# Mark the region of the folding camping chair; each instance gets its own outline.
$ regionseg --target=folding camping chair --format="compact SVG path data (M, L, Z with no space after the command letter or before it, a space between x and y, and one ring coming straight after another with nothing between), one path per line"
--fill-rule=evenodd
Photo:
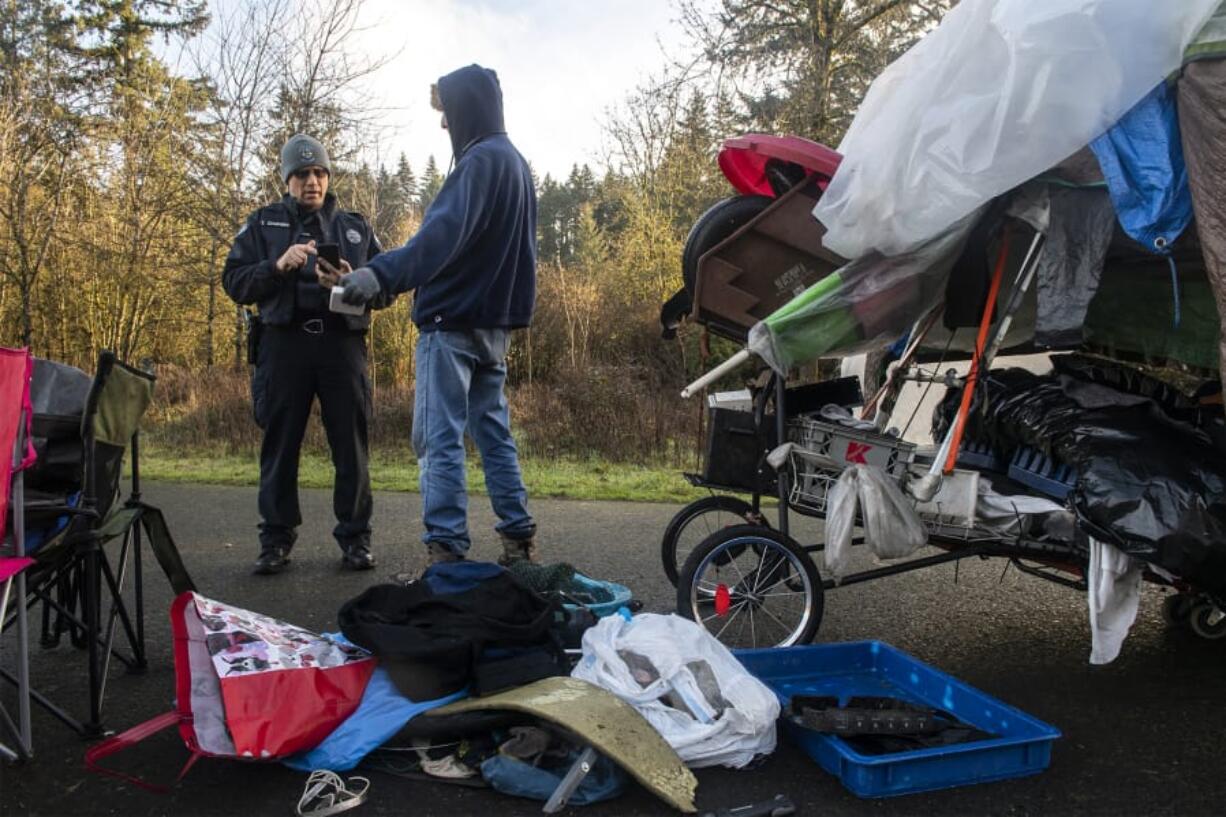
M102 706L113 657L134 672L146 667L142 557L142 543L146 541L176 592L194 589L160 511L140 501L138 425L152 398L154 376L121 363L109 352L103 352L83 402L67 367L40 361L35 369L34 442L47 453L30 472L30 482L38 487L25 500L24 513L28 530L44 533L28 578L29 588L17 608L43 603L42 645L54 647L65 633L88 655L89 719L83 724L35 690L29 692L34 701L83 736L102 734ZM120 502L123 458L131 446L131 490L126 502ZM74 411L80 414L75 437L63 433L74 424ZM18 682L9 672L0 669L7 681ZM46 399L56 403L43 415ZM104 596L110 600L104 616ZM44 381L57 380L53 389Z
M11 450L11 457L0 471L0 623L5 620L9 600L15 587L18 600L24 599L26 588L24 570L34 563L24 553L23 471L33 460L33 450L28 441L30 414L29 385L33 362L27 350L0 349L0 450ZM28 667L28 626L24 606L19 601L17 616L17 716L16 721L0 703L0 757L10 760L26 759L32 752ZM6 735L15 741L15 748L5 744ZM3 546L7 536L12 545Z

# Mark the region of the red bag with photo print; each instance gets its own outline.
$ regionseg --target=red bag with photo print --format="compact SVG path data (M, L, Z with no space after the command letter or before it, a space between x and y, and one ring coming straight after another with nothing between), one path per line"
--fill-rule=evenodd
M180 775L180 779L200 756L274 760L313 748L356 710L376 664L368 652L280 621L187 592L175 598L171 612L175 644L176 709L94 746L85 756L88 768L154 789L159 788L125 774L97 766L98 761L175 724L192 755Z

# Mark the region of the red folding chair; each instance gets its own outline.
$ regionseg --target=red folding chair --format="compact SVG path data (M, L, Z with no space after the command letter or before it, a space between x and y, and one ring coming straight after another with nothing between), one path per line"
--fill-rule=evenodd
M15 587L17 602L17 716L15 721L0 701L0 757L12 760L28 758L32 753L32 740L28 662L28 626L25 603L26 589L24 570L35 561L25 556L23 470L34 462L34 450L30 442L31 407L30 402L30 381L33 369L33 359L26 349L16 350L0 348L0 451L12 452L10 457L0 457L0 601L0 623L6 621L8 601ZM2 739L6 731L16 744L10 747Z

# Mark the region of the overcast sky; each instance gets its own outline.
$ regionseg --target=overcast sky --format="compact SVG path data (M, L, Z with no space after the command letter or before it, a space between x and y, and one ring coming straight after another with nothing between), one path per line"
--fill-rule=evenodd
M574 163L600 164L601 119L608 108L622 101L637 83L658 72L667 59L661 48L675 49L681 41L670 0L372 0L366 1L361 47L376 55L400 53L372 79L369 90L378 106L387 108L388 142L380 151L391 165L402 149L419 175L431 153L444 171L450 159L450 143L429 103L428 86L444 73L473 62L496 69L502 83L509 136L542 177L547 173L564 178Z

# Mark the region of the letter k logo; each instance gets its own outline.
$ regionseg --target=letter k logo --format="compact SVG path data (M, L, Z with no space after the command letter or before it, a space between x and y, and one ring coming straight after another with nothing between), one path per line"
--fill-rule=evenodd
M849 463L860 464L867 464L866 455L873 447L865 443L849 442L845 456L845 461Z

